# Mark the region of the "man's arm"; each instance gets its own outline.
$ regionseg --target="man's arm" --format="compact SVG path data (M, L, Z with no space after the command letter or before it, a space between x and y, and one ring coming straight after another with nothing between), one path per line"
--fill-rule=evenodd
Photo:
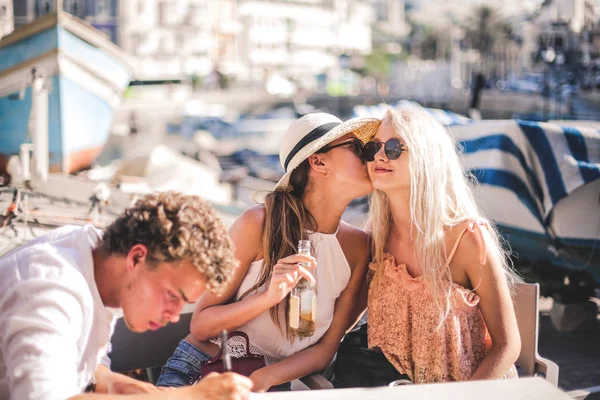
M146 393L152 393L160 390L159 388L149 383L134 379L123 374L117 373L111 371L111 361L108 355L112 350L112 346L109 341L106 352L100 361L100 364L98 365L94 374L96 384L95 393L129 394Z
M79 362L79 351L77 347L83 323L82 299L73 291L56 281L38 279L20 283L4 296L0 305L0 313L2 321L0 332L0 341L8 373L8 380L11 397L17 399L50 399L67 398L81 391L76 368Z
M128 395L142 393L152 393L166 390L166 388L159 388L150 383L135 379L122 374L113 372L104 364L100 364L96 369L95 375L96 383L95 393L114 394L123 394Z
M249 396L252 383L248 378L232 373L228 373L220 374L212 373L204 377L197 385L188 386L181 388L170 388L166 392L145 393L127 396L127 399L138 400L148 400L169 398L170 399L219 400L246 400ZM99 394L85 393L70 398L70 400L106 400L123 399L124 395Z
M31 280L21 283L12 289L0 302L0 341L8 373L9 388L12 399L121 399L122 395L110 394L80 393L83 389L79 381L76 367L80 361L80 352L77 346L83 327L83 315L82 302L77 293L58 283L50 280ZM170 398L220 400L234 399L239 400L247 398L252 384L248 378L230 373L219 375L215 374L207 376L196 385L180 389L168 390ZM166 397L164 392L135 394L134 399L158 399ZM114 375L106 367L100 365L99 372Z

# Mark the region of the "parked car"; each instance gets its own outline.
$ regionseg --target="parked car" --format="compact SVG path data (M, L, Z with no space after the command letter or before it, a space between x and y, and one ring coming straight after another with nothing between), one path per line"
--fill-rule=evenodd
M544 78L543 74L539 73L527 73L520 77L514 77L504 81L498 81L497 85L498 89L506 91L514 91L522 93L539 93L542 91Z

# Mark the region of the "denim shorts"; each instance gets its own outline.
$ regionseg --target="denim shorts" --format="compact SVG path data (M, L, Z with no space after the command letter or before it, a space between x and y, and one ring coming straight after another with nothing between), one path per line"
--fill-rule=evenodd
M191 385L197 381L200 376L200 370L201 362L212 359L212 357L184 340L181 340L174 353L163 367L159 378L157 382L156 386L171 387L178 387ZM291 383L287 382L270 388L269 391L287 391L291 390Z
M163 367L159 378L156 385L167 387L178 387L190 385L196 381L200 375L200 368L201 362L209 360L213 358L186 341L181 340L174 352Z

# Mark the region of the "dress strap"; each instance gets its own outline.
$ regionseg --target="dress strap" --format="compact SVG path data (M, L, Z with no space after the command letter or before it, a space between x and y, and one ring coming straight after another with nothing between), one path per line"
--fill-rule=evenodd
M462 238L467 230L474 232L476 227L487 226L484 221L472 221L466 225L459 235L447 259L447 265L449 265L453 258L460 242ZM486 253L484 250L483 255L483 259L479 261L484 265L486 258ZM482 245L485 250L485 241L483 241L483 237L481 237Z

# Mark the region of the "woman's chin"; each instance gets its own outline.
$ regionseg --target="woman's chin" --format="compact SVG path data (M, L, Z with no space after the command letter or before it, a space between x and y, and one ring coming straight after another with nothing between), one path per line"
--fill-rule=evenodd
M374 190L378 190L384 192L400 189L400 186L396 184L393 182L387 182L379 180L373 182L373 188Z
M382 190L390 185L390 182L380 177L375 176L371 181L372 186L374 190Z

